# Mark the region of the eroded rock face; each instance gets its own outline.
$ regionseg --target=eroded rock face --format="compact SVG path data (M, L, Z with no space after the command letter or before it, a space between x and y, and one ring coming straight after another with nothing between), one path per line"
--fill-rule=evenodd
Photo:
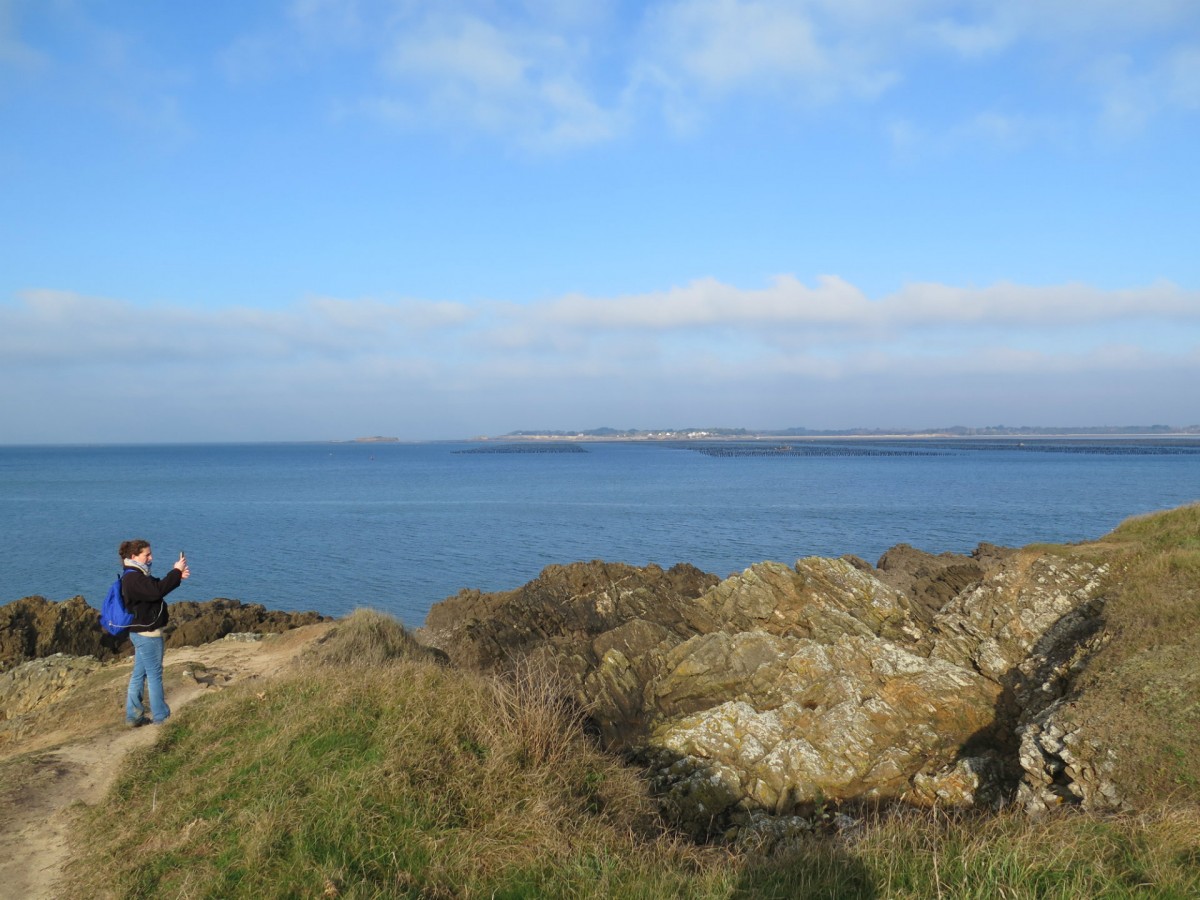
M169 604L171 620L165 631L167 648L206 644L234 633L279 633L298 627L329 620L314 612L288 612L269 610L260 604L245 604L237 600L219 598L204 602L182 601Z
M855 559L802 559L793 566L764 562L722 581L685 571L592 564L548 568L539 581L503 595L462 594L434 608L422 637L460 662L494 670L534 658L562 673L610 746L627 750L647 766L672 820L690 833L716 834L764 812L784 816L829 802L895 800L922 805L995 805L1012 796L1026 766L1026 795L1057 791L1080 801L1113 793L1089 748L1054 714L1088 652L1103 602L1104 567L1083 561L982 545L972 556L933 556L903 546L884 555L877 569Z
M826 798L895 798L905 794L914 775L931 766L951 764L959 747L990 722L999 687L974 673L941 661L919 657L883 638L844 635L827 645L811 640L745 633L703 635L674 648L668 658L677 664L652 687L661 716L649 734L650 744L707 763L740 802L781 814ZM746 677L736 685L727 673L744 666ZM701 709L684 712L703 696Z
M92 656L74 656L58 653L46 657L28 661L0 675L0 722L4 723L48 705L63 696L102 665Z
M416 635L424 643L445 651L453 663L486 670L505 667L515 658L541 653L579 675L595 666L599 654L621 647L638 656L651 644L689 636L695 630L683 620L686 609L719 579L690 565L679 564L666 571L655 565L642 567L595 561L546 567L537 579L512 591L489 594L467 589L433 607ZM544 654L547 647L556 648L556 653Z
M958 595L939 612L932 624L932 656L973 668L998 683L1011 675L1043 643L1046 650L1071 638L1088 621L1094 621L1103 601L1098 592L1108 568L1079 560L1067 560L1053 556L1028 554L1015 564L999 569L976 586Z
M757 631L830 641L847 634L882 637L902 642L916 642L922 635L908 598L847 560L812 557L799 560L793 567L771 562L755 564L740 574L722 581L698 599L686 615L686 622L699 633L721 630L732 632Z
M58 603L35 595L0 607L0 673L24 662L60 653L75 656L89 656L104 661L132 652L128 637L112 637L99 628L99 613L80 596ZM298 613L271 611L258 604L244 604L237 600L217 599L205 602L182 601L169 604L170 621L165 630L167 647L191 646L211 642L233 632L280 632L326 619L315 612Z
M885 552L878 562L875 573L880 580L911 598L915 612L924 624L928 624L947 604L965 590L1008 562L1017 551L982 542L969 556L952 553L931 554L904 544L899 544Z
M90 607L81 596L57 603L34 595L0 607L0 672L28 660L60 653L76 656L93 656L100 659L111 658L117 654L116 644L111 640L102 643L98 611Z
M903 797L909 804L927 808L966 809L977 807L993 808L1004 799L1000 791L1010 768L1001 755L989 750L984 755L961 757L952 765L930 774L918 773L912 780L911 790Z
M1082 721L1076 704L1059 699L1019 728L1021 766L1025 774L1018 791L1018 800L1027 812L1035 815L1063 805L1078 805L1089 811L1107 811L1124 809L1127 805L1112 778L1116 761L1112 748L1099 747L1090 739L1087 724Z

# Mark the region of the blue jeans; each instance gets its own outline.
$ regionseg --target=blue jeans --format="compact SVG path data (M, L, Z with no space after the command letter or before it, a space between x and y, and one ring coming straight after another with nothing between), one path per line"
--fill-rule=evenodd
M151 717L154 724L160 724L170 716L171 712L165 700L162 679L163 672L164 640L163 636L149 637L131 631L129 635L135 651L134 664L127 694L126 721L132 725L145 717L144 697L148 694ZM145 681L145 692L142 688Z

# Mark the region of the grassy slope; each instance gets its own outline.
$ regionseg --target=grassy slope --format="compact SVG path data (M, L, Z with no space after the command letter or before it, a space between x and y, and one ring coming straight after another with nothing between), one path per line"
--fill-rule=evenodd
M1195 768L1200 760L1200 505L1193 505L1162 513L1128 520L1097 545L1110 553L1117 563L1104 615L1107 643L1091 660L1083 677L1083 715L1097 723L1100 741L1118 752L1117 782L1139 806L1149 806L1161 798L1183 803L1200 803L1200 772Z
M532 680L509 686L418 660L396 624L377 614L357 612L295 676L262 687L242 686L194 703L166 728L158 745L132 760L110 803L82 814L89 842L69 870L74 894L101 897L735 897L1200 897L1200 814L1191 762L1199 758L1200 650L1200 506L1129 522L1100 542L1053 552L1112 555L1116 571L1105 616L1110 640L1083 675L1092 710L1121 751L1120 781L1142 805L1141 814L1101 818L1066 813L1033 822L1013 813L989 818L912 814L871 825L850 840L818 839L771 857L687 845L661 832L639 779L580 739L572 716Z

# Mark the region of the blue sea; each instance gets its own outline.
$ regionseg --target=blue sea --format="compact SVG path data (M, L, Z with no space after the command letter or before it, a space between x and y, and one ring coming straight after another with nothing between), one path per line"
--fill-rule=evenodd
M931 552L969 552L980 540L1010 546L1095 539L1130 516L1200 500L1200 441L1193 439L1094 439L1083 440L853 440L661 443L645 442L526 445L491 443L319 443L210 445L0 447L0 604L33 594L59 600L80 594L97 607L120 565L115 549L124 538L143 537L152 542L159 576L186 550L193 573L174 599L234 598L275 608L341 615L361 605L387 610L411 626L419 626L432 604L467 587L496 592L533 580L545 565L595 559L667 566L683 561L723 577L764 559L791 563L801 556L855 554L873 563L889 547L901 541Z

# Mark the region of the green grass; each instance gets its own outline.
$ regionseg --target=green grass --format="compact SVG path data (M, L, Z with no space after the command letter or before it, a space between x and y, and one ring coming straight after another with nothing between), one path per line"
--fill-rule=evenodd
M1092 547L1109 548L1112 567L1104 612L1104 646L1092 657L1079 683L1084 690L1079 710L1102 745L1113 747L1118 756L1114 780L1137 807L1148 807L1166 797L1180 803L1200 803L1200 785L1194 764L1200 757L1200 505L1192 505L1162 513L1130 519Z
M1033 821L1017 813L990 816L941 817L927 813L909 813L869 830L854 850L856 857L887 886L880 896L912 897L997 898L1191 897L1200 895L1200 869L1195 866L1195 855L1200 848L1200 811L1189 809L1135 817L1097 817L1071 811Z
M108 802L84 814L81 831L90 841L70 867L72 896L239 898L243 897L774 898L979 898L1200 897L1200 815L1193 811L1108 819L1069 814L1036 823L1015 815L956 819L925 812L895 816L867 826L851 840L817 837L769 854L694 847L662 831L640 779L583 741L562 707L543 705L537 693L424 663L397 662L380 670L307 668L256 693L253 685L207 697L182 710L155 746L132 757Z
M1108 543L1131 543L1141 551L1153 553L1159 552L1192 551L1200 550L1200 502L1167 511L1133 517L1125 521L1104 539Z
M425 663L397 663L383 671L307 669L262 691L231 689L184 708L156 745L131 759L109 802L85 815L82 830L92 841L71 867L71 895L131 897L343 897L782 898L803 897L975 898L1200 897L1200 816L1194 808L1137 817L1098 818L1075 813L1034 822L1016 815L952 818L926 812L896 815L869 825L850 840L818 837L769 855L694 847L661 831L639 778L581 741L567 717L546 728L561 711L539 709L522 723L521 705L539 702L494 683Z
M426 662L396 659L384 666L309 664L281 681L208 695L180 712L155 746L130 759L109 803L89 815L82 830L96 839L72 871L75 893L91 896L155 897L414 896L703 896L707 878L725 879L711 864L725 854L700 850L662 834L652 803L636 775L586 743L568 709L530 684L495 682Z

